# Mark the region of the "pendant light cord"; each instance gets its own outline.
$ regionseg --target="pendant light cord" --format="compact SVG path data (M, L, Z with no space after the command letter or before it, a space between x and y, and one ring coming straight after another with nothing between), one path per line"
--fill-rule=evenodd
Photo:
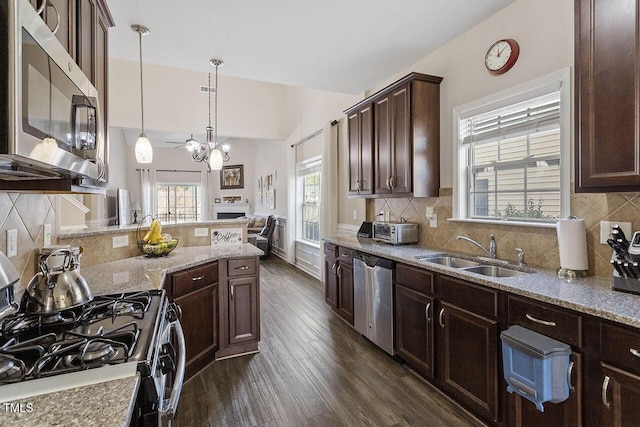
M211 95L210 97L211 91L211 84L210 73L208 73L208 126L211 127Z
M144 134L144 111L143 88L143 78L142 55L142 32L139 32L139 46L140 68L140 77L141 99L141 133Z
M217 117L218 103L218 69L219 65L217 63L215 67L216 68L215 77L215 105L214 126L214 133L215 147L218 147L217 135L218 135Z
M52 94L51 63L51 58L48 58L47 63L48 63L48 67L49 89L49 136L52 136Z

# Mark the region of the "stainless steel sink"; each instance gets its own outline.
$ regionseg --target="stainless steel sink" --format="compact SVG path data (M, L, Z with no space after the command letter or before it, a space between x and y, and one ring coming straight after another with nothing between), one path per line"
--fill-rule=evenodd
M523 275L530 274L529 272L516 270L511 268L489 265L478 265L476 266L464 268L464 271L470 272L492 277L511 277Z
M420 260L437 264L454 268L463 268L483 265L479 262L462 258L451 256L419 256L415 258L420 259Z

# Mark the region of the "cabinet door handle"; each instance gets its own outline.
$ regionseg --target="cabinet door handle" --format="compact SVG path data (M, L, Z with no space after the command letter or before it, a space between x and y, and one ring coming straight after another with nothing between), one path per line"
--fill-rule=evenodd
M606 409L610 409L610 402L608 402L607 395L608 388L610 379L608 376L605 376L603 381L601 393L602 402Z
M233 268L236 270L246 270L250 268L249 266L243 265L245 266L240 266Z
M572 360L569 364L567 376L568 384L570 391L575 392L575 388L572 384L572 372L574 367L574 363Z
M198 281L203 279L204 277L204 275L199 275L201 276L192 277L192 281Z
M230 299L233 300L234 298L234 288L232 285L230 288Z
M629 350L632 355L638 358L640 358L640 352L637 350L632 348Z
M556 323L551 321L546 321L538 319L532 316L527 313L526 315L525 313L526 318L531 321L542 325L554 327L556 326Z
M445 327L444 322L444 318L445 310L446 309L442 308L439 313L439 323L442 329L446 328Z
M428 303L425 308L425 315L427 322L430 322L431 320L430 314L429 314L431 306L431 303Z
M342 269L343 268L339 265L338 264L336 271L336 275L339 276Z

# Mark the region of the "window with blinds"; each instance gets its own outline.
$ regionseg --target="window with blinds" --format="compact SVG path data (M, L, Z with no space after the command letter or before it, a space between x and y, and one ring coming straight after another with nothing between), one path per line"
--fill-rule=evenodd
M299 211L298 218L301 218L298 225L299 235L300 239L316 243L319 243L320 239L319 221L320 217L320 185L321 161L317 160L300 164L298 165Z
M485 104L480 108L457 111L459 148L458 195L458 219L493 221L509 221L529 223L554 223L564 215L563 193L569 189L563 178L563 168L568 168L568 163L563 157L563 138L566 132L561 128L565 121L563 115L568 113L562 102L561 84L548 86L543 90L531 90L528 96L519 95L513 97L514 102L509 102L504 97L494 103Z

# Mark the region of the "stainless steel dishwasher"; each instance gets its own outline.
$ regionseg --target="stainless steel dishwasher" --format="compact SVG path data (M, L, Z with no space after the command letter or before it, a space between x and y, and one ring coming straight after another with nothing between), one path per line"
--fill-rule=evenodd
M356 330L391 355L395 355L394 336L394 314L393 297L394 265L393 261L362 253L355 253L354 258L354 326Z

